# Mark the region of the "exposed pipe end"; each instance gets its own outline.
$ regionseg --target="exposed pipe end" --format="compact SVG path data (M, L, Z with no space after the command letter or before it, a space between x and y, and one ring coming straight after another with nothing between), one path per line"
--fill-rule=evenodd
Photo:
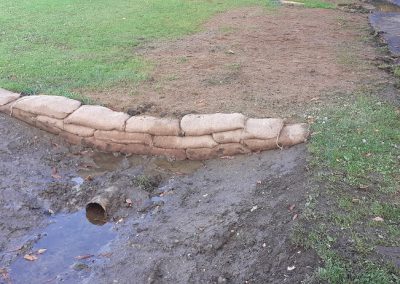
M87 204L86 209L86 216L89 222L93 224L101 226L107 223L107 214L105 208L99 203L95 202L91 202Z

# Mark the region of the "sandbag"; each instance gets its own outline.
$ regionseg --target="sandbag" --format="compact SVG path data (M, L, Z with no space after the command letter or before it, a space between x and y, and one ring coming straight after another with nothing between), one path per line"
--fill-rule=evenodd
M10 91L0 88L0 106L3 106L20 98L20 94L14 93Z
M229 131L213 133L212 135L214 140L219 143L223 144L224 143L239 143L243 138L243 134L244 130L243 129L239 129L237 130Z
M226 144L221 144L213 148L205 148L187 149L186 154L187 158L191 160L206 160L226 156L231 156L239 154L246 154L252 152L247 147L239 143L230 143Z
M210 148L214 147L218 145L213 139L211 135L205 135L201 136L188 136L184 137L170 136L155 136L153 139L153 146L157 147L169 149L177 149L200 148Z
M39 96L31 96L23 97L13 103L13 108L18 109L32 113L38 115L43 115L55 118L62 119L70 114L77 109L78 109L81 104L79 101L73 100L65 97L57 96L37 95Z
M82 137L89 137L94 135L95 129L79 125L69 124L64 124L64 128L63 129L68 132L79 136Z
M299 123L301 124L297 124L287 125L283 128L279 138L278 143L283 146L290 146L305 142L307 139L309 135L309 128L308 124L304 123Z
M83 138L77 135L63 131L59 133L59 136L66 140L68 142L72 144L79 145L81 145L83 140Z
M12 102L4 105L0 105L0 112L2 112L8 115L11 115L11 112Z
M98 130L94 133L94 136L98 139L110 142L112 142L124 144L142 144L151 145L152 143L152 139L151 135L144 133L133 133L123 132L114 130L110 131Z
M12 109L12 111L11 115L14 117L27 123L34 126L36 125L36 115L29 112L24 111L19 109Z
M130 132L142 133L146 133L154 135L165 136L179 136L181 131L180 130L179 120L170 118L159 118L148 116L134 116L127 120L125 131Z
M88 138L84 138L82 144L85 146L97 149L97 150L105 152L121 152L124 146L123 144L114 143L110 142L106 142L95 138L96 137L86 137Z
M247 139L242 141L243 144L248 147L251 151L255 151L255 152L259 151L275 149L278 148L277 142L277 138L273 138L271 139Z
M191 114L184 116L181 121L181 128L186 136L198 136L207 134L211 134L217 132L222 132L226 131L239 129L244 128L245 124L245 116L241 114L237 113L229 114L215 113L217 114L202 114L204 115Z
M245 128L242 139L267 139L276 138L282 130L284 123L283 119L278 118L274 118L256 119L249 118L246 122Z
M40 128L41 129L54 134L58 134L62 131L63 125L63 120L59 119L57 119L45 116L37 116L36 119L36 127Z
M121 112L116 112L101 106L85 105L82 106L65 119L65 124L74 124L84 126L91 128L102 130L118 130L123 131L125 126L125 122L128 120L129 116L128 114Z
M37 121L38 122L54 127L61 129L63 129L63 120L49 117L47 116L40 115L36 117Z

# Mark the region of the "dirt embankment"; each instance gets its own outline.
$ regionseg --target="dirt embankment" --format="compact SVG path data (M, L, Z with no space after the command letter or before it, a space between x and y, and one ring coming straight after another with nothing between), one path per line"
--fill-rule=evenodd
M385 79L385 74L377 69L370 61L376 57L376 50L362 39L369 35L367 15L350 13L331 9L317 9L283 8L267 12L261 8L248 8L221 13L204 25L204 31L178 40L153 42L135 52L156 64L148 80L136 87L122 86L102 92L83 92L110 107L134 113L154 113L158 115L181 116L188 113L239 112L255 117L293 117L298 120L304 115L304 110L315 104L325 101L336 94L348 94L360 87L365 87Z

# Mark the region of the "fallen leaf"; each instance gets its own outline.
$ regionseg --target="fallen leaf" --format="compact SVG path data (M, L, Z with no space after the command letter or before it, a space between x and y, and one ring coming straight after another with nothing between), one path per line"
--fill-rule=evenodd
M42 254L46 252L48 250L43 248L42 249L38 249L37 254Z
M378 222L382 222L385 220L381 217L378 216L374 218L371 220Z
M294 214L292 218L292 220L294 220L298 218L298 214Z
M75 257L75 259L80 260L88 259L94 257L94 255L88 254L86 255L80 255Z
M367 153L365 153L364 155L365 157L369 157L373 154L369 152Z
M85 180L88 181L92 181L93 179L94 178L90 175L89 175L85 177Z
M34 255L30 254L25 254L23 258L26 260L30 261L34 261L38 259L38 257Z
M294 209L296 205L295 204L291 204L288 209L290 210L288 211L292 211Z
M54 167L52 168L52 172L51 176L55 179L60 179L61 177L58 173L58 171L56 167Z
M259 207L257 205L253 206L250 210L250 212L256 211L255 210Z
M228 50L228 53L230 54L234 54L236 53L232 50Z

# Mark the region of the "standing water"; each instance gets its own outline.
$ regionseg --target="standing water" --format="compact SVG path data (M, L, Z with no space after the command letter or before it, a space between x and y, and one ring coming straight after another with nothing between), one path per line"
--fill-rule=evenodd
M100 261L109 253L108 248L109 243L115 238L116 234L112 229L112 224L106 224L102 226L97 226L92 224L86 219L84 210L71 214L60 214L55 216L52 223L46 228L41 238L32 249L31 253L25 257L32 260L25 259L23 255L11 265L10 274L13 283L58 283L68 278L77 279L79 276L78 270L84 273L90 272L90 266L93 262Z

